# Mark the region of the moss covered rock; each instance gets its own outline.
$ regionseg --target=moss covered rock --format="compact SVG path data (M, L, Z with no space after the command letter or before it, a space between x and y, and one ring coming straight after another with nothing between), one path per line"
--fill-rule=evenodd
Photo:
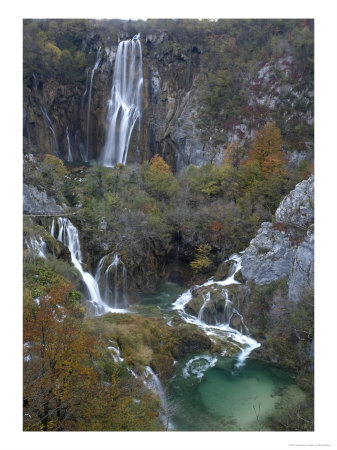
M63 243L58 240L54 238L48 233L44 233L43 238L49 252L56 256L56 258L61 259L69 263L71 263L71 255L69 250Z
M203 306L200 319L209 324L227 323L234 328L241 332L245 332L246 329L243 318L247 310L247 298L249 291L244 285L230 285L225 287L217 284L203 286L192 290L192 299L185 307L186 312L198 317Z
M179 322L177 328L169 327L162 318L147 318L135 315L127 314L109 314L86 321L89 327L97 334L109 344L110 341L117 342L122 355L128 366L133 368L137 373L143 373L146 366L151 366L161 379L165 382L173 375L173 366L174 360L189 352L196 352L207 351L211 349L212 343L199 327L192 325Z
M215 274L213 278L215 282L216 281L220 281L225 279L229 277L233 268L234 261L225 261L219 265Z

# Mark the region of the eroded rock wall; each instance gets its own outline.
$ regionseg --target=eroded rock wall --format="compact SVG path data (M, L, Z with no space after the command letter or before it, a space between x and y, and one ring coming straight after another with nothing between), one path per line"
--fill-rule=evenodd
M308 288L313 290L314 278L314 232L313 228L314 212L314 175L308 179L301 182L283 199L275 214L275 223L263 223L256 236L244 253L242 259L242 275L245 281L251 280L258 285L264 285L278 280L285 277L289 277L289 299L294 302L298 302L302 291Z

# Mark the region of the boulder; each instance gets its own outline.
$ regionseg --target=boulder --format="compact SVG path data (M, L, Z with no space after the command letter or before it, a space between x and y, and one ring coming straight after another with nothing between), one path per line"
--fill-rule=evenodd
M274 229L271 223L265 221L261 226L255 238L251 241L249 246L245 251L242 257L242 276L245 281L252 280L258 285L267 284L289 275L291 270L292 262L295 253L295 249L285 232Z
M230 276L232 274L233 264L235 264L235 262L227 260L227 261L222 262L218 267L216 272L213 278L215 282L216 281L219 281L224 280Z

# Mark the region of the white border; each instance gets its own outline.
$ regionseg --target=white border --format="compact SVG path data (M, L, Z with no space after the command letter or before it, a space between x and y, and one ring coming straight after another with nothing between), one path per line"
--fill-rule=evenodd
M167 449L193 448L193 450L211 448L235 450L258 449L285 449L290 445L315 447L327 444L336 449L336 348L334 333L336 317L336 298L334 282L336 278L336 237L337 229L336 178L336 107L337 103L336 86L337 77L336 52L337 35L336 30L336 2L326 0L317 1L285 0L281 2L243 0L235 2L208 0L202 4L172 0L163 5L160 1L138 1L116 2L96 0L88 3L59 0L51 4L45 0L2 2L1 53L1 113L2 137L1 191L2 195L1 245L2 304L1 345L1 429L1 447L7 450L101 449L105 448L142 449L162 448ZM83 432L69 433L23 433L21 419L21 328L21 251L22 151L22 19L41 17L70 18L181 18L315 18L315 74L316 134L315 138L316 164L316 292L316 384L315 432L299 433L272 432L242 433L237 432L157 433L138 432L128 433Z

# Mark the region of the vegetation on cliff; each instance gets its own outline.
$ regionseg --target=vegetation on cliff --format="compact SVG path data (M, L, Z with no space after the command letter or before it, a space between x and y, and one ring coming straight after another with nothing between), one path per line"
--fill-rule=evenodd
M138 288L150 287L157 282L165 264L176 256L174 249L179 245L179 259L190 264L195 272L211 273L223 259L247 246L257 230L261 222L270 220L282 198L297 182L310 174L312 167L306 162L296 169L287 169L281 151L281 139L279 130L274 123L267 123L263 130L257 133L247 158L238 164L234 154L242 152L238 145L221 165L206 164L198 168L191 165L184 173L173 174L166 162L157 154L149 163L128 166L118 165L113 168L106 168L99 165L89 168L67 167L57 158L49 155L40 163L25 162L25 178L29 183L46 190L49 195L56 197L59 203L68 205L76 223L80 224L83 245L89 264L96 265L99 259L109 251L118 252L127 266L128 272Z

